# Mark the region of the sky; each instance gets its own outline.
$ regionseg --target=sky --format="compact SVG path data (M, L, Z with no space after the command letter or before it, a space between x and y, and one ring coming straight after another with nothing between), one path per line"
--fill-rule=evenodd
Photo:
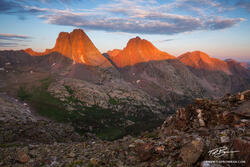
M37 51L42 51L48 48L53 48L57 37L60 32L70 32L76 28L80 28L84 30L98 49L103 53L109 50L124 48L129 39L139 36L150 41L159 49L175 56L178 56L186 52L198 50L205 52L210 56L222 59L231 58L240 61L250 61L250 0L0 0L0 50L19 49L31 48Z

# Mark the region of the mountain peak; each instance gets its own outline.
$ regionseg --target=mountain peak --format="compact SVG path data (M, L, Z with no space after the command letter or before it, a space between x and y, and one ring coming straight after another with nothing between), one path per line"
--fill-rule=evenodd
M75 62L93 66L99 66L106 67L111 66L110 62L102 55L89 38L85 32L81 29L74 29L71 33L65 32L60 32L56 41L54 48L46 50L46 51L41 53L35 52L31 49L26 49L25 51L31 55L45 55L52 52L57 52L67 57L71 58Z
M129 39L132 40L136 40L138 41L143 40L138 36L134 37L136 38Z
M127 46L127 47L131 45L136 45L150 43L152 45L150 42L144 39L142 39L138 36L134 37L136 38L132 38L128 41Z
M85 34L85 32L81 29L75 29L70 33L81 33Z
M116 55L110 57L115 64L119 67L132 66L138 63L146 62L151 61L163 60L172 59L176 57L172 56L165 52L163 52L158 49L150 42L137 36L136 38L133 38L128 41L127 45L124 49L120 51L116 51L116 53L109 52L112 54L110 55Z
M198 69L202 69L212 71L223 71L228 74L230 74L230 71L227 62L223 61L219 59L210 57L209 55L201 51L192 51L194 52L189 52L185 53L178 57L178 59L184 63L186 65L190 67Z

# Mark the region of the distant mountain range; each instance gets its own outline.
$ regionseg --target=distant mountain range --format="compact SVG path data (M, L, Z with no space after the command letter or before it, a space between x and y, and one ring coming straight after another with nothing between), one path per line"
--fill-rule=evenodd
M70 33L61 32L58 37L55 45L52 49L48 49L44 52L36 52L29 48L29 49L18 51L0 51L0 90L16 96L18 90L22 85L31 88L35 85L40 85L40 81L49 77L53 78L53 82L47 86L49 92L54 96L62 100L68 95L67 90L72 89L76 93L75 98L88 106L95 106L116 111L121 111L128 114L137 113L143 114L147 111L159 116L173 112L177 107L184 106L189 103L194 99L200 97L211 97L215 98L223 95L226 93L233 93L250 88L250 73L249 66L232 60L225 61L214 58L200 51L189 52L185 53L178 57L173 56L156 48L152 43L139 37L134 38L129 40L126 47L123 50L115 49L102 55L83 30L77 29Z

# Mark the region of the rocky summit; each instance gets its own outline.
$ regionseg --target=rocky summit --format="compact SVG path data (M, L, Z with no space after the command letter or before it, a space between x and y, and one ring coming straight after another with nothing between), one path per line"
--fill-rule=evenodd
M63 55L64 56L71 58L75 62L93 66L110 67L111 65L109 61L105 58L103 56L100 52L95 46L83 30L79 29L74 29L71 33L63 32L60 33L56 41L54 48L50 49L48 49L44 52L38 53L40 52L36 52L31 49L30 48L25 50L25 52L31 55L36 56L46 55L53 52L57 52Z
M147 62L151 61L164 60L171 59L175 58L175 57L165 52L161 51L154 46L153 44L146 40L139 37L137 37L129 40L126 47L122 50L117 50L109 51L108 54L110 54L110 57L113 62L119 67L132 66L139 63Z
M186 108L179 108L176 113L168 117L160 127L151 132L145 132L138 137L127 136L115 141L103 141L90 134L80 137L72 132L69 127L57 124L35 117L27 105L22 103L3 94L0 95L1 110L6 111L1 117L0 132L1 136L0 141L0 166L72 166L76 167L85 166L115 166L119 167L124 166L155 166L160 167L173 166L184 167L188 166L207 167L214 167L233 166L242 167L250 165L249 157L250 141L249 137L250 119L250 90L233 95L228 94L217 100L201 99L196 99L193 104L187 105ZM23 117L13 117L21 113L28 113ZM32 129L36 127L39 133Z

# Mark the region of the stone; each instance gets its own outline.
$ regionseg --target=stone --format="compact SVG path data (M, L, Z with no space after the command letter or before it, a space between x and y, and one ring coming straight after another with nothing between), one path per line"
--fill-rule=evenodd
M205 122L204 122L202 114L202 110L201 109L197 109L196 112L198 113L197 117L198 117L199 124L202 128L203 127L205 126Z
M142 145L136 149L137 153L138 156L141 161L145 161L149 160L152 156L153 154L153 150L154 148L153 143L146 143Z
M246 166L250 166L250 141L242 138L237 138L233 141L233 145L234 151L240 151L235 154L241 159L239 160L245 160L246 162Z
M250 101L246 101L248 102L245 102L235 110L232 112L235 114L239 117L244 117L249 119L250 117Z
M135 144L131 144L130 143L129 148L135 148L136 147Z
M240 94L239 99L241 101L243 101L245 98L244 94Z
M75 157L75 153L71 152L70 152L68 156L71 158L74 158Z
M181 120L186 120L187 118L187 113L185 109L186 108L181 108L177 110L179 117Z
M126 120L127 127L128 126L130 126L135 124L136 123L130 120Z
M95 166L99 165L99 161L100 163L99 159L92 158L91 157L90 162L92 165L97 165Z
M158 146L155 148L155 152L160 153L164 152L165 150L165 146L163 145L159 146Z
M227 136L221 136L220 139L221 143L229 143L230 142L230 138Z
M204 145L204 143L200 140L202 139L196 139L182 147L181 151L180 156L184 162L188 164L192 164L196 162L199 158L203 151Z
M26 153L22 151L18 151L16 155L16 161L20 162L21 163L27 163L30 159L30 158Z
M144 141L140 139L136 139L134 142L134 143L139 144L144 144L145 142Z
M203 103L204 100L200 98L196 98L195 100L195 104L199 104Z
M205 127L205 123L203 119L199 119L199 123L201 127Z
M209 130L206 128L202 127L198 129L199 135L202 136L209 136Z

